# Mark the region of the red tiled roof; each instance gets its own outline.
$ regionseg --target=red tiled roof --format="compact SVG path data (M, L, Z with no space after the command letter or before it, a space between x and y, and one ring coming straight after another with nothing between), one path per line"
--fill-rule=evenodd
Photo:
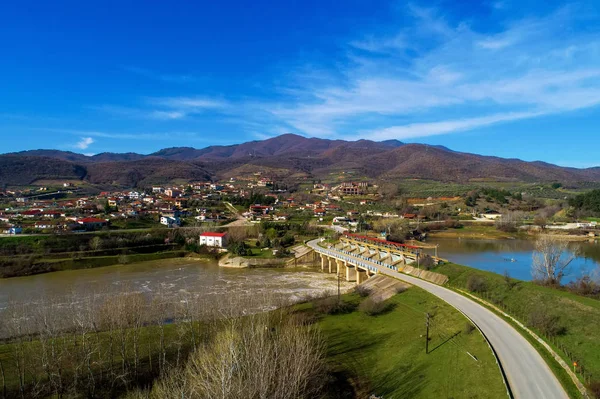
M208 232L203 232L205 233L201 233L200 236L211 237L224 237L227 233Z
M39 210L30 210L22 212L22 215L36 215L41 214L41 211Z

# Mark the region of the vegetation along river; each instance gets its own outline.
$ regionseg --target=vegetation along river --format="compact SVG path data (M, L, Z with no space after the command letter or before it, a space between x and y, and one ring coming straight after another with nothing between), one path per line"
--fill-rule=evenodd
M430 244L438 244L439 256L455 263L500 274L508 271L511 277L523 280L531 280L531 268L534 249L534 240L501 240L432 238L426 241ZM578 242L571 244L571 248L580 250L577 257L570 265L568 273L562 283L567 283L574 280L586 272L596 273L600 272L600 244L596 242Z

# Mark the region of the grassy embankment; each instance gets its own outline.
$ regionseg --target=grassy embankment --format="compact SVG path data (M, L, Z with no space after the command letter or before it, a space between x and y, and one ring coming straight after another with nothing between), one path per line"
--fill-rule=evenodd
M389 299L393 307L391 311L377 316L370 316L358 311L345 314L324 316L320 319L319 324L327 343L328 357L332 372L342 380L357 388L359 395L368 393L387 398L429 398L436 397L501 398L507 396L499 369L491 352L484 339L477 330L471 330L465 317L450 306L419 288L414 287ZM433 315L430 332L429 354L425 354L425 316L427 312ZM346 301L357 303L362 299L355 294L344 297ZM476 362L467 352L478 358ZM306 305L307 311L311 311L310 305Z
M493 226L493 223L486 224L476 223L469 223L461 222L465 224L462 227L436 231L432 231L428 233L431 238L453 238L476 239L513 239L517 238L526 239L530 236L525 232L521 231L512 233L513 232L504 232L499 230Z
M307 315L319 325L327 347L326 351L331 383L328 398L364 397L366 393L380 395L386 398L421 398L444 397L495 398L507 397L498 367L488 346L478 331L468 327L469 323L461 314L448 305L422 290L413 287L389 300L392 306L388 312L377 316L369 316L356 310L343 314L330 315L320 313L314 302L297 306L296 311ZM142 353L137 373L142 382L156 376L160 350L158 346L160 329L156 327L143 327L139 334L139 347ZM18 387L18 380L12 357L17 350L16 344L0 344L0 360L4 366L8 392L14 392ZM176 324L164 325L164 342L181 342L179 335L181 330ZM425 312L432 314L430 333L429 354L425 353ZM101 364L106 368L111 360L118 370L123 360L117 350ZM34 353L40 350L40 342L33 340L24 343L26 353ZM356 306L363 299L355 293L343 296L344 301ZM101 333L93 339L101 346L107 346L110 339L108 333ZM130 365L133 360L133 349L129 345L125 362ZM168 361L174 361L177 352L172 345L168 350ZM191 349L189 344L178 349L182 356ZM45 378L43 370L39 370L40 375L34 376L41 380ZM104 371L108 383L113 374ZM64 377L71 372L65 363ZM343 396L355 390L358 396ZM79 338L68 338L74 346ZM477 361L471 357L469 353L476 357Z
M588 384L600 381L600 301L571 293L564 290L540 286L533 283L514 279L507 280L504 276L459 265L448 263L437 267L433 270L448 276L450 286L466 290L469 279L477 278L484 282L476 295L496 305L543 337L568 364L578 363L577 371L581 380ZM579 396L573 384L554 359L552 359L540 345L536 345L563 383L565 387L574 398ZM528 338L529 334L523 333Z
M164 231L153 231L152 234L146 233L126 233L98 232L93 236L75 234L58 236L19 236L0 239L0 277L9 277L29 275L62 270L89 268L186 256L182 245L174 244L164 244Z

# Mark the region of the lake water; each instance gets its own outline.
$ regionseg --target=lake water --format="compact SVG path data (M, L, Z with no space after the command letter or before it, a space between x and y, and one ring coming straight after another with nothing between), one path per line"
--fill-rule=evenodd
M55 305L72 306L83 298L93 296L97 302L121 292L141 292L150 299L158 295L173 302L177 302L189 297L204 299L215 298L217 303L227 297L248 298L264 295L276 299L295 301L305 297L331 291L337 291L337 281L334 274L325 274L315 269L236 269L220 268L215 261L193 260L183 258L164 260L81 270L64 271L17 278L0 279L0 312L10 304L26 304L43 306L49 302ZM351 288L354 284L341 281L341 289L346 290Z
M507 270L512 277L523 280L531 280L531 268L534 249L534 240L494 240L472 239L441 239L429 238L426 243L439 245L438 253L440 257L448 259L452 262L501 274ZM580 255L570 265L568 274L563 281L564 284L575 279L585 272L597 269L600 264L600 244L595 242L570 243L572 248L579 247Z

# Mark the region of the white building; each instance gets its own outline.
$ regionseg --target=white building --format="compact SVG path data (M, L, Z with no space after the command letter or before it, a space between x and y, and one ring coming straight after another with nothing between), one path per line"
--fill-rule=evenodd
M501 213L496 211L491 210L481 214L481 217L490 220L496 220L502 217L502 215Z
M227 233L207 232L203 232L205 233L200 234L200 245L205 245L211 247L217 247L222 248L226 247L227 243Z
M162 216L160 220L160 223L170 228L175 227L179 227L181 224L180 218L176 217L166 216Z

